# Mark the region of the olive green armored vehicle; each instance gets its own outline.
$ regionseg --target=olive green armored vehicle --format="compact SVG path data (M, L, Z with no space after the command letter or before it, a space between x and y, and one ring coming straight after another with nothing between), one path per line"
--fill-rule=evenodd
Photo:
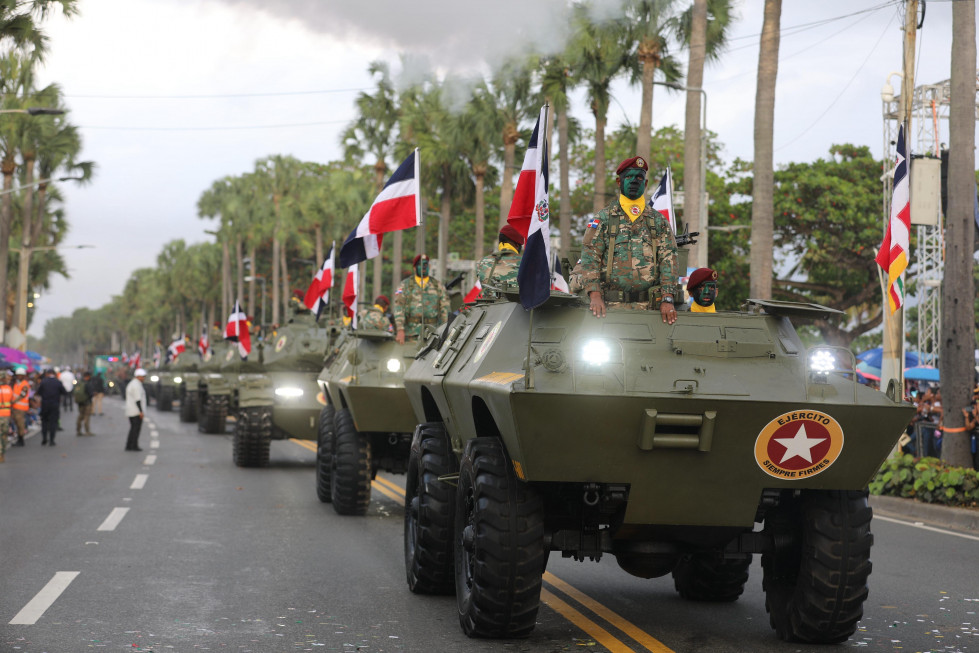
M781 639L819 643L842 642L855 632L867 594L872 537L866 487L914 414L893 384L885 395L856 383L849 349L804 346L792 321L834 318L838 312L817 305L748 300L740 312L680 313L674 326L665 324L658 311L609 310L607 318L597 319L579 297L554 294L530 315L513 297L479 303L445 327L405 374L406 390L420 421L413 438L406 488L404 543L408 585L415 593L455 593L462 630L475 637L520 637L533 631L540 600L541 578L551 551L580 561L612 555L623 570L646 579L670 574L681 597L696 601L732 602L742 595L753 554L761 554L767 607L773 628Z
M190 399L197 404L197 423L199 432L217 434L224 434L233 394L233 380L239 372L236 365L240 358L236 343L221 340L212 344L210 357L199 366L199 372L196 398ZM231 368L229 372L223 372L225 367Z
M197 367L192 360L193 354L185 351L174 359L166 362L154 373L158 378L156 383L157 409L164 412L172 412L174 400L180 398L182 388L180 387L183 382L182 373L192 366Z
M319 377L326 405L320 414L316 482L317 495L321 501L332 503L336 512L343 515L365 515L370 501L372 480L379 470L397 473L406 472L411 438L416 420L404 388L403 376L418 349L418 342L411 341L400 346L389 332L376 330L346 330L339 344L327 355L326 365Z
M236 465L244 467L268 466L271 441L292 438L315 441L317 437L317 418L323 405L318 400L317 374L321 371L327 340L327 328L317 325L313 312L297 308L287 323L273 332L250 354L248 362L241 362L233 393L232 406L236 418L233 447L233 459Z
M197 390L200 376L198 369L203 361L200 355L196 352L187 351L180 355L172 365L173 379L176 397L179 402L179 418L181 422L193 422L197 420L198 408L197 400L198 394Z

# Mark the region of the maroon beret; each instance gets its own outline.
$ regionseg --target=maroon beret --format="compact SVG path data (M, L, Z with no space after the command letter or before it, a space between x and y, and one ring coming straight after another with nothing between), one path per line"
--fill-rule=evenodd
M500 229L500 234L512 241L521 245L522 246L525 242L525 237L515 227L508 223Z
M425 254L419 254L414 257L412 264L413 267L417 265L420 260L423 259L427 261L430 258Z
M375 304L382 304L386 306L390 306L390 301L388 297L382 294L377 296L375 300Z
M693 272L690 276L686 287L688 291L692 291L702 284L707 281L716 281L718 277L718 273L710 268L699 268Z
M621 162L616 170L616 175L619 176L626 170L630 168L637 168L648 172L648 162L643 158L639 156L635 156Z

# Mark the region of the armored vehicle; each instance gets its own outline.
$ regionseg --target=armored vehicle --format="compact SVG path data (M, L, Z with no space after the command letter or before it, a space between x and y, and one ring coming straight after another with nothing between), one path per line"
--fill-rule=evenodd
M179 356L171 367L176 398L179 402L179 417L181 422L193 422L197 420L198 406L197 402L199 378L198 368L202 362L201 356L196 352L187 351Z
M290 439L317 440L316 419L321 410L316 379L321 367L327 343L326 327L318 326L312 313L303 308L295 310L288 323L274 331L253 352L248 362L242 362L235 385L232 402L236 417L234 436L233 459L236 465L245 467L268 466L271 440Z
M239 359L237 344L222 340L214 343L211 348L210 357L199 366L199 372L196 401L198 418L197 423L199 432L218 434L224 433L232 397L232 378L237 376L239 370L235 369L228 373L221 373L224 366L234 366Z
M404 540L408 585L415 593L455 592L462 629L472 637L519 637L533 630L540 600L541 578L551 551L582 561L611 554L626 572L646 579L670 574L681 597L697 601L734 601L742 594L753 554L761 554L767 607L773 628L782 639L824 643L845 641L855 630L868 589L871 514L865 488L914 413L894 384L884 394L857 384L850 350L802 344L791 320L835 319L837 312L818 305L749 300L740 311L713 314L680 312L675 325L666 324L658 311L611 310L598 320L579 297L554 293L544 305L528 314L515 299L480 302L443 329L405 374L406 391L420 420L413 439L407 479Z
M177 398L178 389L175 380L178 375L175 371L178 364L177 361L184 355L180 355L176 360L166 362L159 368L155 371L154 375L157 379L155 383L155 390L157 401L157 409L164 412L169 412L173 410L173 403L175 398Z
M317 495L322 502L332 501L336 513L347 515L362 515L366 513L371 493L371 481L379 470L397 473L406 472L410 443L416 420L404 388L403 377L419 346L414 340L400 346L389 332L376 330L346 330L341 342L328 354L325 367L319 377L326 403L320 414L316 481Z

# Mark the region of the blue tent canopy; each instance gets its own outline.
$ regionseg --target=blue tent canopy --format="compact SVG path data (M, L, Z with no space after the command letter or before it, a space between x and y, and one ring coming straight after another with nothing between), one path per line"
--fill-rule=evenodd
M882 367L882 347L876 347L857 354L856 358L861 361L865 362L870 366L878 369ZM905 352L905 359L904 368L910 368L917 367L920 363L919 355L915 352Z
M935 382L940 381L940 374L938 369L930 366L918 366L905 369L905 379L912 380L917 380Z

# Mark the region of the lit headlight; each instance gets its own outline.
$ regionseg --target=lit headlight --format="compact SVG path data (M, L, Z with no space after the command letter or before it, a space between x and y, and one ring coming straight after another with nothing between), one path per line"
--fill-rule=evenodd
M183 381L182 377L176 376L178 377L174 377L174 382L175 384L179 384Z
M303 396L304 392L302 388L286 386L282 387L275 388L275 395L280 397L289 398L297 398Z
M108 384L109 387L111 388L115 386L115 383L111 381Z
M159 376L157 375L152 375L150 378L151 382L155 382L154 383L159 381Z
M816 349L811 352L809 361L810 369L819 374L827 374L836 367L836 361L835 357L831 351L824 349Z
M401 369L401 363L398 359L394 358L389 358L386 365L388 371L392 373L398 373Z
M607 341L598 339L594 339L585 342L582 348L581 355L581 359L588 364L599 365L609 362L611 350Z

